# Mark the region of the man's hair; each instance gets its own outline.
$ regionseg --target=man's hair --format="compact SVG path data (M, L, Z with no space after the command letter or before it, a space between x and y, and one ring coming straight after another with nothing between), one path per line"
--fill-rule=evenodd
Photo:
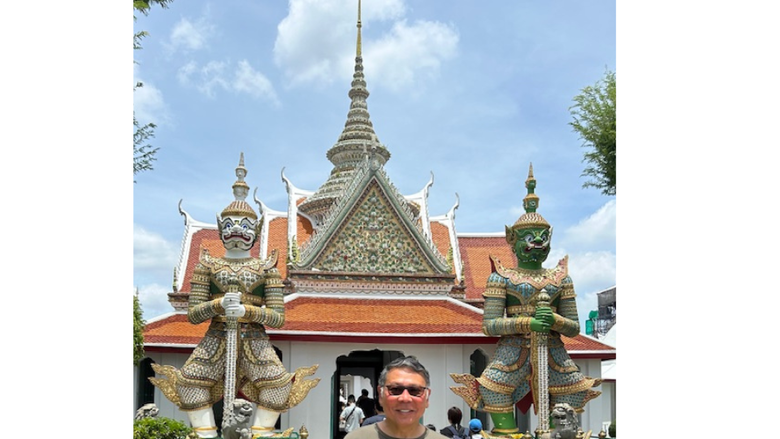
M447 413L448 415L448 419L450 420L451 424L459 425L461 423L462 419L462 411L457 407L454 406L449 409Z
M367 389L363 389L361 390L362 396L368 396L368 391Z
M429 373L423 365L413 356L407 356L403 357L399 357L386 365L380 375L378 381L378 386L385 386L387 373L391 370L399 368L403 368L410 369L424 378L426 386L430 386L430 377Z
M351 393L348 397L348 403L352 403L355 402L355 396L352 394Z

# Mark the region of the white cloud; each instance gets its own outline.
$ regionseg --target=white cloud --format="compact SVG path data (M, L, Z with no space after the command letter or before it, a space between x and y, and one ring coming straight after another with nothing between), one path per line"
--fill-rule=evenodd
M569 274L572 279L577 297L577 306L581 324L583 326L589 312L598 308L597 293L616 285L616 254L608 251L591 251L579 253L570 253L568 262ZM545 268L552 268L562 258L567 254L566 249L552 249L547 261L543 264ZM582 326L582 332L586 329Z
M167 294L172 291L171 286L166 286L158 284L150 284L148 285L138 286L138 294L144 320L148 321L152 318L175 311L169 302Z
M208 97L215 98L218 90L228 91L234 93L246 93L256 98L268 101L276 105L280 104L272 83L266 76L252 67L247 60L240 60L235 67L224 61L212 61L201 67L196 62L192 61L181 67L177 73L178 80L183 86L194 87Z
M577 224L564 231L564 239L567 246L571 248L606 249L614 249L616 240L616 201L613 199L606 203L597 211Z
M343 12L353 10L354 4L349 0L316 1L312 0L292 0L289 14L279 25L274 50L275 63L286 73L292 86L303 84L325 85L348 78L353 73L356 44L356 16ZM364 62L371 65L371 83L395 89L410 85L415 81L436 76L441 62L454 56L458 42L457 32L450 26L435 22L417 22L410 27L404 18L407 6L400 0L371 1L371 8L363 8L361 21L365 30L372 22L393 21L391 30L377 41L366 40L364 30L362 38Z
M197 63L191 61L186 64L178 69L177 74L177 78L180 84L187 86L191 83L190 78L197 68Z
M267 77L261 73L253 69L247 60L240 60L232 85L233 90L237 92L245 92L257 98L261 98L266 99L278 105L279 102L273 87L271 83Z
M229 85L228 80L224 78L225 63L221 61L210 61L205 66L200 69L200 80L196 86L199 91L212 98L216 97L214 89L215 88L229 89Z
M168 302L167 293L172 291L174 267L178 264L178 245L174 245L167 241L159 234L151 232L134 223L133 240L134 262L134 278L135 288L138 292L145 320L174 310Z
M207 47L207 41L214 33L214 26L208 22L204 16L193 22L186 18L182 18L179 22L174 25L170 35L170 42L166 45L171 52L181 50L185 52L190 52L202 49Z
M392 31L375 44L367 45L366 54L367 63L371 66L372 77L372 83L386 86L391 89L398 90L414 83L419 83L420 79L432 79L438 76L439 69L442 62L452 58L456 55L459 36L455 29L451 26L435 22L419 21L409 27L404 19L393 24Z
M133 106L136 117L141 125L152 122L158 125L167 123L170 119L166 105L161 91L151 83L146 82L138 76L138 66L134 65L133 85L135 86L140 82L144 84L140 87L136 87L133 96Z
M292 83L311 82L327 84L333 82L337 66L350 58L350 54L344 50L344 41L349 41L350 23L348 16L337 12L342 1L291 0L289 14L280 23L277 28L278 32L274 47L274 59L276 64L283 69L290 78ZM355 29L355 18L353 15L351 29ZM351 56L354 57L354 47Z
M544 267L552 267L563 255L569 254L569 273L574 283L577 299L580 322L583 326L589 312L598 308L597 293L616 285L616 245L615 231L616 205L615 200L610 200L601 207L594 213L583 219L575 225L565 230L559 240L560 246L554 245Z
M586 290L595 290L600 291L615 285L616 273L616 254L605 251L576 253L569 256L569 272L575 283L575 288L579 290L577 284L587 286Z
M178 247L165 240L162 236L156 233L150 232L139 226L134 224L133 239L133 245L134 257L133 262L136 275L141 274L144 278L153 279L163 276L172 281L173 270L178 262Z

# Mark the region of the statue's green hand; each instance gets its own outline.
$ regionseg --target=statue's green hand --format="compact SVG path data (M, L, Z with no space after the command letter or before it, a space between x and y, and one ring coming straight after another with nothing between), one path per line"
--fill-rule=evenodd
M551 325L543 320L538 319L534 317L531 320L530 326L531 330L535 332L539 332L548 333Z
M551 307L540 307L536 309L534 318L538 320L544 321L546 323L551 326L555 323L555 319Z

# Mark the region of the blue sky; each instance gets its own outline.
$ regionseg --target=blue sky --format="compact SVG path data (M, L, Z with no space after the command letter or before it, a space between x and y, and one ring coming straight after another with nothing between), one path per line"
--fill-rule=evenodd
M343 5L342 36L307 25L313 36L296 41L298 57L274 57L278 26L288 14L288 4L280 1L206 3L175 0L168 10L155 9L134 26L151 32L143 50L130 53L130 7L119 2L48 3L16 2L5 6L2 122L4 146L0 184L3 189L8 308L4 321L14 329L44 325L49 350L29 350L30 337L8 337L11 352L24 352L27 371L49 373L52 352L68 354L80 340L99 345L98 367L89 370L103 382L116 381L116 364L129 364L129 342L130 284L140 287L147 312L165 312L169 306L153 308L169 288L183 229L177 200L197 219L209 222L228 203L239 151L247 154L248 182L273 209L282 209L281 167L299 187L312 190L325 181L330 165L324 154L336 140L346 117L354 42L354 5ZM716 386L701 378L701 361L669 361L726 352L736 359L763 351L776 322L760 313L778 303L770 279L780 241L775 201L777 132L780 66L774 55L780 35L775 4L768 2L717 3L713 2L622 2L618 15L620 153L618 163L621 186L619 234L621 307L620 404L640 409L621 413L621 431L647 429L643 413L662 404L670 413L688 410L691 400L755 400L763 396L755 386ZM499 232L518 217L527 162L534 161L542 213L555 227L552 261L568 252L582 312L591 293L609 282L589 279L590 268L587 253L606 255L615 270L614 206L596 215L611 200L581 187L581 147L568 128L570 98L614 65L615 3L556 1L557 10L533 10L546 2L465 2L428 0L405 4L406 27L421 21L450 25L459 35L454 54L426 39L425 53L404 64L376 46L392 41L392 20L378 20L377 7L364 4L365 59L370 111L378 136L393 153L386 170L403 193L416 192L435 173L430 200L434 214L449 210L458 191L457 227L460 232ZM134 185L129 165L129 123L134 101L139 111L160 125L154 143L162 148L154 171L138 175ZM207 76L191 74L188 88L178 82L178 71L190 62L224 61L223 82L213 81L213 98L202 93ZM235 86L241 59L269 81L280 106ZM335 50L350 65L328 80L297 60L307 60L325 70L333 65L320 58ZM202 48L173 31L178 22L208 24ZM58 362L58 371L69 376L83 376L84 362ZM6 387L25 404L29 380L10 380ZM104 404L100 417L122 423L131 414ZM85 400L73 403L94 407L94 395L76 388L62 391ZM739 420L755 415L751 404L730 407ZM133 76L147 81L146 97L131 91ZM414 81L396 89L389 80L411 71ZM693 433L690 422L667 420L666 427ZM658 382L676 390L675 398L658 399ZM309 72L310 82L294 81L291 72ZM576 235L594 242L573 240L577 227L592 233ZM396 75L376 71L382 59L383 69L400 69ZM318 10L316 15L335 23L331 15ZM612 226L595 227L605 217ZM141 64L130 68L133 54Z
M584 87L596 83L607 69L616 71L616 2L509 2L365 0L362 5L362 49L369 110L376 134L392 155L384 169L403 194L417 193L435 175L429 198L431 216L447 213L460 197L455 226L459 233L500 233L520 216L529 163L533 163L541 214L555 227L548 267L568 253L581 317L597 306L595 294L616 284L616 199L582 187L583 147L570 126L572 98ZM325 154L341 133L347 115L356 44L357 0L232 1L220 2L174 1L167 10L155 6L148 16L139 15L134 27L150 33L135 54L134 80L145 84L134 93L134 108L139 121L158 124L152 145L160 147L153 171L138 173L133 190L133 278L147 319L172 311L167 299L181 246L183 222L178 203L197 220L209 222L232 200L231 187L240 152L244 152L248 185L270 209L286 211L286 194L281 171L299 188L315 191L327 178L332 167Z

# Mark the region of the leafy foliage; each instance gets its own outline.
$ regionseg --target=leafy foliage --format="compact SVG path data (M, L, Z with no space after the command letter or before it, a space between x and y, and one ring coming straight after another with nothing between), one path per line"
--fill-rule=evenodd
M138 365L145 354L143 345L144 345L143 331L146 323L143 319L143 315L138 295L137 289L133 299L134 314L133 325L134 350L133 357L134 365Z
M608 428L608 433L610 438L616 438L616 424L614 419L610 424Z
M135 175L140 172L154 169L152 164L156 159L155 155L159 148L154 148L146 142L150 138L154 137L154 130L157 126L153 123L148 123L144 125L140 125L135 116L134 111L134 149L133 174ZM163 8L167 8L169 3L173 0L134 0L134 11L138 11L147 16L153 4L157 4ZM133 43L134 50L142 49L141 40L149 34L145 31L139 31L134 34ZM133 90L144 85L139 81L135 86ZM136 21L136 15L132 16Z
M584 155L583 162L588 163L581 176L590 178L583 184L584 188L593 187L601 190L604 195L616 195L616 76L615 72L607 70L604 76L593 85L583 88L580 94L574 97L575 104L569 108L574 120L569 123L578 134L583 142L582 146L590 149Z
M163 8L167 8L172 1L173 0L133 0L134 5L134 9L139 11L143 13L144 15L148 15L148 12L153 4L157 4Z
M134 142L133 171L134 175L142 171L153 169L152 163L157 159L155 155L159 148L152 147L152 145L146 143L150 138L154 137L154 130L157 126L153 123L148 123L142 126L137 120L134 113L133 118L134 128Z
M182 422L168 418L162 417L155 417L153 418L144 418L139 420L135 420L133 426L133 439L186 439L193 430Z
M153 4L157 4L163 8L168 8L169 3L173 0L152 0L148 1L142 0L133 0L134 4L134 10L142 13L147 16ZM134 34L134 49L141 49L140 40L149 34L145 31L141 31ZM136 19L135 14L134 16L134 22Z

